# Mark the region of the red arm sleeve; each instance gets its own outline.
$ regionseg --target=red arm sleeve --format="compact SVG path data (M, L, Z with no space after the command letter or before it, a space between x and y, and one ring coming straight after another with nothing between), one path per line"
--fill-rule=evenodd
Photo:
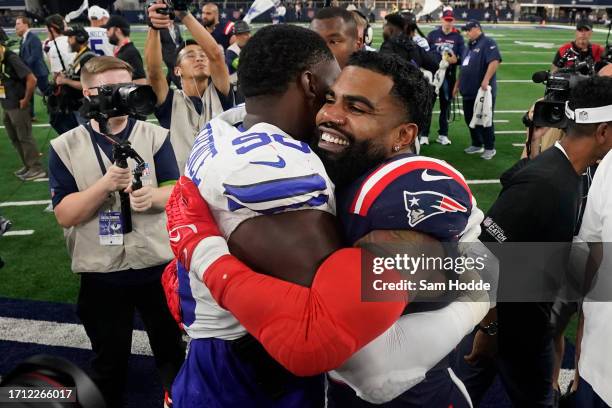
M272 357L295 375L306 376L318 374L337 368L352 355L395 323L408 302L361 302L361 250L356 248L339 250L327 258L318 270L311 288L302 286L257 273L230 255L223 256L213 263L205 272L203 280L220 306L229 310L264 347Z

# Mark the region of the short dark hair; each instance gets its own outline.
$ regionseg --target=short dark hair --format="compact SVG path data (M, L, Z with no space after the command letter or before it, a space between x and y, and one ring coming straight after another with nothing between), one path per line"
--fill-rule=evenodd
M184 40L177 49L176 54L176 58L175 63L178 64L180 59L179 57L182 50L186 47L190 45L200 45L193 39L186 39L188 40Z
M318 10L314 16L313 20L324 20L328 19L341 18L349 27L351 32L354 32L356 38L357 34L357 24L355 18L351 12L343 8L337 7L326 7Z
M403 31L405 27L406 22L404 18L399 14L401 13L393 13L385 16L385 19L386 23L394 26L402 30Z
M612 105L612 77L598 76L593 76L579 82L580 83L571 90L568 106L572 110L580 108L592 108ZM577 124L574 120L569 120L567 129L568 133L577 136L588 136L593 135L599 123L587 124ZM612 124L612 121L607 122Z
M322 38L315 32L302 27L285 24L269 25L258 30L241 51L238 69L238 83L245 97L252 97L261 95L282 94L287 90L290 83L296 80L301 73L321 62L334 60L334 56Z
M392 54L382 53L370 51L358 51L351 56L348 62L347 66L355 66L370 70L389 77L393 80L393 86L390 92L405 109L405 120L416 124L421 130L428 123L431 117L432 103L434 95L433 87L429 83L420 70L412 64Z
M60 33L64 31L64 20L62 16L58 14L54 14L49 16L45 19L45 24L48 28L52 28L56 31Z
M129 38L131 30L130 27L116 27L117 29L121 31L122 35Z

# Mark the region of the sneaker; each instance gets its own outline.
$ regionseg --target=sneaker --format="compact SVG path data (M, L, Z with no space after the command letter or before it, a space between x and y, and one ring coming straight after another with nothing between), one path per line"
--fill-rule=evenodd
M481 158L485 160L489 160L493 158L496 154L496 150L494 149L490 150L484 150L484 152L481 156Z
M464 149L464 152L468 154L473 154L482 153L485 151L483 147L469 146L468 148Z
M20 177L27 172L28 169L25 167L23 167L18 170L14 172L14 175L18 177Z
M451 144L451 140L445 135L439 135L436 140L436 142L442 145L449 145Z
M425 136L420 136L419 139L419 143L421 146L425 145L429 145L429 138Z
M26 181L30 181L46 177L47 175L45 171L43 170L37 170L31 169L24 173L21 177L20 175L21 180Z
M0 236L2 235L12 227L12 225L11 221L1 216L0 217Z

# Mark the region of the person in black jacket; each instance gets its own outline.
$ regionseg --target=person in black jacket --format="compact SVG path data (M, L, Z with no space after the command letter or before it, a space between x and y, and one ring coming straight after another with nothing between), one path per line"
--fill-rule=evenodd
M501 193L487 214L482 224L481 241L495 243L489 247L500 260L500 275L497 310L499 329L497 335L485 329L496 321L494 312L485 318L483 330L477 332L471 357L466 359L469 363L484 362L480 357L490 354L496 343L498 347L498 369L507 392L516 407L553 407L552 375L554 358L553 335L550 324L552 301L569 255L569 251L579 216L582 197L582 175L588 167L605 156L612 147L612 129L608 114L600 114L595 108L612 105L612 77L591 77L572 90L566 113L569 119L565 137L512 174L506 175ZM527 242L540 254L523 264L525 271L517 267L517 253L508 254L506 249L510 242ZM466 379L465 383L476 406L485 389L474 384L474 371L463 367L456 370L459 377ZM555 243L556 257L543 256L552 254L550 243ZM543 259L547 260L546 268L534 267ZM518 258L529 257L523 253ZM461 352L457 359L464 359ZM514 302L503 302L512 298Z
M438 64L432 56L428 54L426 50L420 46L411 38L405 32L406 21L398 12L385 16L386 21L383 30L384 41L380 48L380 52L389 52L395 54L419 67L431 72L433 75L438 69Z

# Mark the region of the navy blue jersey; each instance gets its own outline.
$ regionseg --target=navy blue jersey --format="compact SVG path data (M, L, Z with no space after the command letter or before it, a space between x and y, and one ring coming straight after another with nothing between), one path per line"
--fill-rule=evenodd
M427 38L428 42L438 62L441 60L443 53L451 51L458 59L460 62L464 49L464 41L462 35L458 30L453 28L448 34L444 33L441 27L440 27L428 33ZM447 71L447 77L451 76L455 78L457 64L452 64Z
M339 195L340 216L348 243L352 244L370 232L376 230L414 230L424 233L441 241L451 242L456 240L465 229L472 209L472 194L462 175L446 162L426 157L409 154L394 157L361 177Z
M502 58L496 42L483 34L475 40L468 43L464 50L461 63L459 84L460 86L460 92L464 99L475 99L484 77L490 63L496 60L501 62ZM490 82L494 98L496 94L496 75L493 75Z

